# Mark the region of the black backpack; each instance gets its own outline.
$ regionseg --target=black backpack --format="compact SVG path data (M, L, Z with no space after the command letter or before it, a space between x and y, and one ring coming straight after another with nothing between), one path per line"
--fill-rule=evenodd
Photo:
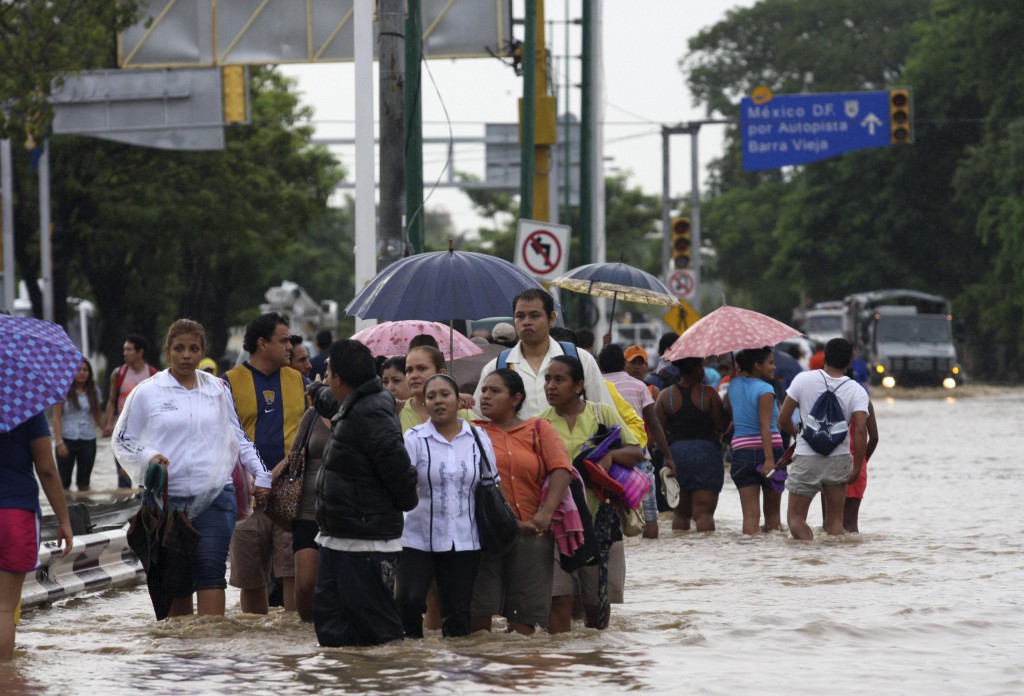
M848 378L842 382L833 390L829 390L827 381L822 374L827 389L820 395L810 410L802 416L803 425L801 435L814 451L820 455L827 456L840 444L845 440L848 432L849 426L836 393L846 383L852 381Z

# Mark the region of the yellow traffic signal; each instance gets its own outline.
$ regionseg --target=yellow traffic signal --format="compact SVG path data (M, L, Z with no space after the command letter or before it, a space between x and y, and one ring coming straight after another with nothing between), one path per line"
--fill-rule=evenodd
M676 217L671 220L671 245L672 269L685 269L691 267L692 245L690 218L686 217Z
M223 107L224 123L244 123L248 121L247 104L247 75L243 66L234 65L222 67Z
M903 88L889 90L891 140L891 144L913 144L913 124L911 90Z

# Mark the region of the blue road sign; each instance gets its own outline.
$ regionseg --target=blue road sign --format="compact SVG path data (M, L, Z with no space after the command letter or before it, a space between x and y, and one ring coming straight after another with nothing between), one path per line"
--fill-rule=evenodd
M749 171L771 169L808 163L860 149L890 146L891 138L888 91L822 94L776 95L766 101L744 98L741 102L741 118L743 157L743 169Z

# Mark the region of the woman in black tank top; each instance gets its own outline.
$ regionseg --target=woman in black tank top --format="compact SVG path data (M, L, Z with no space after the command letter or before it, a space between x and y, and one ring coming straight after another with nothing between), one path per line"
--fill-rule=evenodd
M704 384L703 358L686 358L672 363L680 370L680 382L661 391L656 404L656 415L665 431L673 457L677 465L677 477L680 487L680 501L674 513L673 529L690 530L692 520L697 531L711 531L715 529L714 516L720 492L724 483L724 467L720 445L720 437L728 425L721 399L715 389Z

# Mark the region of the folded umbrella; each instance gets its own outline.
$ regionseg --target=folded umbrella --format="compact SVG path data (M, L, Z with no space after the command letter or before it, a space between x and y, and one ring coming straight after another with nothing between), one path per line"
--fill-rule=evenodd
M146 490L141 507L131 522L126 536L129 545L138 557L146 573L147 586L157 621L168 617L174 598L192 594L191 563L200 535L191 523L185 510L169 510L167 505L166 470L162 465L155 463L150 465L145 476ZM163 505L158 507L156 503L156 496L162 496Z

